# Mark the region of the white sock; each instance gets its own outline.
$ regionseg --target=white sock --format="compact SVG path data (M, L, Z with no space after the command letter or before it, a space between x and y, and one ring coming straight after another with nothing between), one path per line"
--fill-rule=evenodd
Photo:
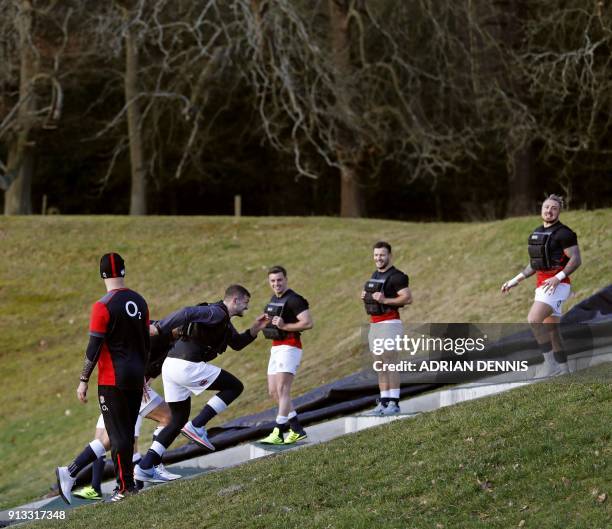
M163 455L166 450L166 449L162 444L155 440L152 444L150 449L157 453L160 457L163 456Z
M227 405L221 398L216 395L215 395L206 403L213 409L214 409L217 414L219 414L224 411L227 407Z
M277 415L276 419L276 423L279 424L284 424L288 422L289 418L286 416Z
M106 454L106 450L104 446L100 440L96 439L89 443L89 444L91 448L98 458L102 457Z
M381 390L380 392L381 398L391 398L390 391L388 390Z
M295 417L297 416L297 412L294 410L288 414L287 419L290 420Z
M132 462L135 463L141 460L142 459L142 455L138 452L137 452L133 454Z
M389 398L394 399L399 399L400 397L400 389L398 388L396 389L392 389L388 391L389 395Z

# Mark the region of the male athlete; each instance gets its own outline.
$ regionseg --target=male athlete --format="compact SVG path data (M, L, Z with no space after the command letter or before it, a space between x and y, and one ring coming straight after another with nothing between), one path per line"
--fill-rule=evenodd
M141 457L138 451L138 441L143 416L159 423L153 435L153 441L162 429L170 423L171 415L170 408L161 396L150 387L149 381L160 375L163 362L177 335L175 332L172 336L162 337L157 336L151 339L150 352L145 370L145 381L139 413L134 432L134 447L133 464L139 463ZM75 491L71 494L81 498L94 501L103 499L101 489L102 480L105 466L105 454L110 448L110 440L104 424L104 417L100 414L96 425L95 438L88 446L99 456L92 464L92 477L91 484ZM169 481L179 479L181 475L170 473L161 462L156 468L158 474L163 476ZM86 450L73 461L78 475L82 467L76 463L86 460L89 452L86 446Z
M311 329L314 325L307 300L289 288L286 269L281 266L274 266L268 272L268 281L274 293L265 309L271 320L268 328L264 329L264 335L272 341L268 371L268 390L270 395L278 404L278 412L274 429L268 436L259 442L266 444L291 444L308 437L300 423L291 399L291 386L302 358L301 332Z
M370 328L368 336L370 351L374 350L373 344L375 340L395 339L396 335L403 336L404 332L398 309L412 303L412 296L409 286L409 279L407 275L396 268L391 264L392 252L391 245L384 241L379 241L373 245L373 258L377 269L366 284L361 296L365 306L366 313L370 315ZM392 415L400 413L399 401L400 395L400 372L383 370L378 372L380 395L377 405L372 413L376 415ZM384 364L396 363L398 359L398 351L385 351L377 360L382 360Z
M125 287L125 266L122 257L115 252L102 256L100 263L100 272L108 293L93 305L90 323L90 337L77 394L80 401L86 404L89 378L98 363L98 397L105 425L109 435L117 483L117 487L110 500L119 501L129 495L137 492L133 477L133 438L143 393L145 369L150 347L149 328L149 313L146 301L138 293ZM70 467L57 467L56 473L60 494L68 504L71 500L71 490L79 470L101 456L89 444Z
M180 337L169 352L163 364L162 371L165 398L169 404L172 415L170 424L161 431L142 460L135 468L135 476L137 480L157 483L169 481L155 469L161 461L164 453L178 435L182 434L199 445L210 450L216 449L207 437L205 425L215 416L227 408L243 391L243 383L230 373L208 362L224 352L228 346L239 351L254 341L258 333L269 321L264 313L258 317L249 329L239 334L229 320L235 316L241 317L248 308L250 293L242 285L230 285L225 292L224 299L216 303L183 308L171 314L151 327L151 335L167 336L180 327ZM218 391L193 420L189 421L191 406L191 394L198 395L208 389Z
M582 264L576 233L560 222L559 217L564 202L560 196L552 194L542 203L541 215L543 222L529 237L528 248L530 262L521 273L503 284L501 288L502 293L507 293L520 282L536 273L537 282L534 302L528 314L528 319L545 360L545 369L541 376L547 377L568 374L567 356L563 350L558 328L563 303L567 300L570 294L570 275Z

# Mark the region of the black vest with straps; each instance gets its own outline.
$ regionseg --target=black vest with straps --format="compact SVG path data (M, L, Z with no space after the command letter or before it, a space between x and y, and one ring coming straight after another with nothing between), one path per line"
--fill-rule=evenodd
M563 226L559 221L550 231L541 231L537 229L529 236L528 243L528 251L530 259L530 265L533 270L549 270L560 266L561 262L562 256L555 256L551 250L552 235Z
M369 279L364 285L365 296L363 300L366 313L370 315L381 315L391 310L386 306L379 303L372 298L372 294L376 292L381 292L383 291L386 280L378 279Z
M180 332L180 337L168 355L169 357L178 358L194 362L207 362L212 360L225 351L229 339L231 335L230 315L223 302L215 303L223 309L225 316L222 321L215 325L208 325L196 322L187 324L183 326ZM197 306L206 306L210 304L205 302Z
M280 329L276 326L269 323L262 331L265 338L275 340L281 340L287 337L287 332ZM285 304L287 299L279 302L271 302L267 304L264 310L270 319L276 316L282 317Z
M394 307L378 303L372 298L372 294L376 292L383 292L385 295L385 289L389 280L397 274L402 274L402 272L391 266L391 269L383 273L391 272L383 278L375 277L370 278L365 284L364 287L365 295L363 300L366 313L370 315L380 315L385 314L393 310L397 310L398 307ZM394 288L394 293L386 293L391 297L397 296L397 293ZM374 272L373 276L381 273L377 272Z

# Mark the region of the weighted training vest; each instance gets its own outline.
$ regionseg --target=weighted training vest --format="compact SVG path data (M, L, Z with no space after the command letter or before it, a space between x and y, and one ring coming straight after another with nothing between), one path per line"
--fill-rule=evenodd
M187 324L182 327L180 331L180 338L176 343L170 356L194 362L207 362L212 360L224 352L231 334L231 330L230 317L224 304L220 303L225 313L225 317L222 321L215 325L208 325L196 322ZM205 302L197 305L206 306L210 304Z
M286 338L287 332L278 328L278 327L269 323L263 330L264 337L268 339L279 340ZM287 300L280 302L269 302L264 309L265 312L271 320L273 317L278 316L282 317L285 304Z
M554 229L550 231L535 231L529 236L528 243L528 251L530 259L530 265L533 270L551 270L561 265L560 259L556 258L552 255L550 245L553 233L563 226L558 222Z
M370 279L365 283L364 290L365 290L364 305L367 314L372 315L380 315L389 312L393 308L379 303L372 298L372 294L376 292L383 292L386 280L378 279Z

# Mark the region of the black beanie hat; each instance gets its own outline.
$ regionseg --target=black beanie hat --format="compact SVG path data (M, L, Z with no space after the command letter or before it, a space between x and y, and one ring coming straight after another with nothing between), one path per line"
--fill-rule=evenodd
M125 266L123 258L117 253L108 253L103 255L100 261L100 274L103 279L121 277L125 277Z

